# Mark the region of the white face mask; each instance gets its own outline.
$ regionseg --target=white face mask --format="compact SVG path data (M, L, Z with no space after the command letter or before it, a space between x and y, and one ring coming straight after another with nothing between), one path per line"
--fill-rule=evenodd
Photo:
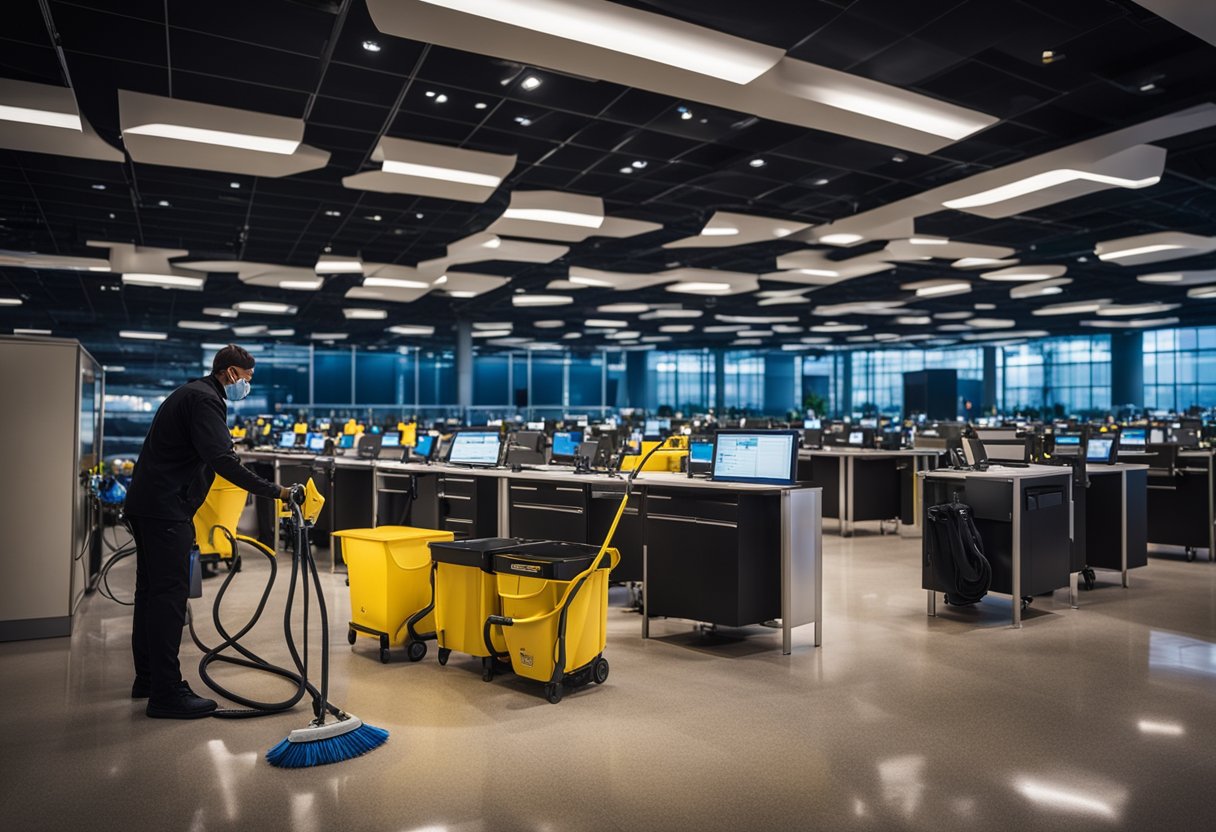
M239 378L235 381L224 385L224 389L226 397L229 401L239 401L248 396L251 390L251 384L247 379Z

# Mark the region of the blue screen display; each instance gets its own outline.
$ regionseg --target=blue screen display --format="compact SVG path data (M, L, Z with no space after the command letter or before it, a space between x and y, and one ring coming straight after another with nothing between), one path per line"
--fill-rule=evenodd
M325 438L323 434L317 433L309 433L307 436L306 445L308 450L313 451L320 452L324 450L325 442Z
M448 457L449 462L455 464L490 466L496 465L499 459L501 440L498 432L477 432L458 432L453 440Z
M286 448L294 447L296 443L296 434L287 432L280 435L279 440L279 447Z
M339 447L345 449L349 449L354 447L355 436L352 434L344 434L339 439Z
M1126 429L1122 431L1120 439L1121 444L1125 446L1134 446L1143 447L1146 443L1146 431L1143 429Z
M1055 437L1055 444L1058 446L1080 446L1080 436L1069 436L1065 435L1061 436L1059 435Z
M690 444L690 450L689 457L691 462L706 463L711 463L713 460L713 443L707 442L694 442Z
M576 455L577 447L583 440L583 432L579 431L565 431L563 432L555 432L553 436L552 455L559 457L572 457Z
M424 457L429 457L434 443L434 436L429 435L418 435L414 451L418 455Z
M382 439L382 447L400 447L400 432L395 431L384 433Z

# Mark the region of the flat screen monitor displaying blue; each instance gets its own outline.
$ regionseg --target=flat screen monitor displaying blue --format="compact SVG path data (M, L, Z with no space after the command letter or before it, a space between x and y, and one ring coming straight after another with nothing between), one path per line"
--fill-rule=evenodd
M656 419L648 419L644 422L643 431L643 435L646 437L660 437L660 420Z
M1079 454L1081 441L1080 435L1056 435L1054 441L1054 454L1061 455L1075 456Z
M1124 446L1142 448L1146 445L1146 431L1142 428L1137 429L1123 429L1120 436L1120 444Z
M289 432L285 432L280 435L279 440L279 448L290 448L295 446L296 442L296 434Z
M391 431L383 433L382 443L382 447L386 448L395 447L400 447L400 443L401 435L399 431Z
M414 450L414 454L425 458L429 458L433 448L435 437L428 434L418 435Z
M323 452L325 445L325 436L320 433L309 433L306 440L308 451Z
M477 466L497 466L500 456L501 441L499 431L461 431L454 436L448 456L448 462L454 464Z
M695 463L712 463L713 459L713 442L691 442L689 448L689 461Z
M1086 452L1086 461L1090 462L1107 463L1112 461L1111 456L1115 441L1115 436L1112 434L1107 434L1091 437L1088 442Z
M864 444L864 439L865 435L863 431L853 431L849 433L848 440L848 445L860 446Z
M343 434L339 439L338 446L343 449L350 449L354 447L355 436L352 434Z
M793 431L740 431L720 431L715 438L712 479L718 481L788 485L794 484L797 455L797 433Z
M583 440L583 431L560 431L553 434L552 452L552 456L573 458L576 454L578 446Z

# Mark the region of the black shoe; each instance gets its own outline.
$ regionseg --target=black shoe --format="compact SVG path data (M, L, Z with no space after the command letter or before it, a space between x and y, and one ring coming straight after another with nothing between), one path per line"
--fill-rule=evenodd
M142 677L137 675L132 686L131 693L131 698L134 700L149 698L151 691L151 683L146 677Z
M150 699L146 708L146 715L152 718L175 719L193 719L209 716L217 707L217 703L213 700L198 696L192 691L186 682L181 682L168 697Z

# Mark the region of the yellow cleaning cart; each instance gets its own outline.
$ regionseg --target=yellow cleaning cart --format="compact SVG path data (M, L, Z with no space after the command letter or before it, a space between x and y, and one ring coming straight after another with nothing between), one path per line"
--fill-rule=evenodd
M429 614L433 606L432 564L428 543L453 540L452 532L398 526L381 527L335 531L334 535L342 539L342 551L348 570L351 604L351 619L348 630L348 642L353 645L358 634L380 639L380 661L387 663L390 658L390 647L405 645L407 658L412 662L420 661L427 652L426 640L435 637L434 617Z
M232 536L236 535L237 525L246 503L247 492L216 474L204 503L193 517L196 544L199 551L199 562L213 573L219 561L224 561L230 571L239 570L239 558L233 559L233 548L228 537L220 529L227 529Z
M435 601L434 610L439 662L445 666L453 650L482 659L483 679L489 682L495 674L495 657L505 659L506 642L497 627L488 636L484 633L486 618L500 614L501 608L493 566L493 558L498 553L510 551L520 542L512 538L479 538L455 542L430 544L434 568Z
M510 551L494 555L494 566L503 615L488 617L484 628L488 648L492 627L502 627L513 671L518 675L545 683L545 695L550 703L559 703L566 687L579 687L591 681L601 685L608 678L609 666L605 657L609 573L620 561L618 550L605 546L546 541L519 544Z

